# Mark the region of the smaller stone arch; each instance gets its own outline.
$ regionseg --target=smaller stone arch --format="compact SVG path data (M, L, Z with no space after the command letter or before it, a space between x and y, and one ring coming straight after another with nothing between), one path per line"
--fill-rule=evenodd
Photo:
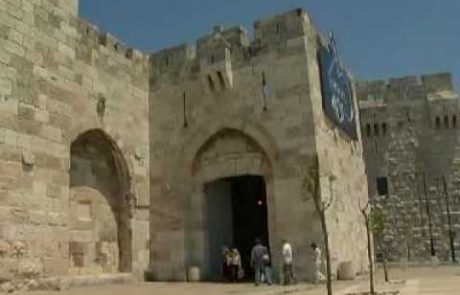
M70 197L71 211L70 225L71 229L71 236L69 248L71 264L77 268L94 270L100 268L102 272L132 272L132 235L131 222L133 206L133 196L131 192L131 179L125 159L121 151L113 139L100 129L91 129L77 136L71 144L70 150L71 158L70 181L71 193Z

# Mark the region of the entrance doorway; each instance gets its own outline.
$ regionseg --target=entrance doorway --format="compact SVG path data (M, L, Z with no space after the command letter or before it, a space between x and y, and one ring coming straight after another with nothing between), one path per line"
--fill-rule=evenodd
M261 239L262 243L268 247L269 241L266 188L264 177L259 176L247 175L222 179L209 183L205 185L206 203L206 223L208 246L208 259L209 279L214 280L221 279L222 257L222 250L225 246L229 247L234 246L240 251L243 266L245 273L245 279L249 280L253 278L254 274L250 266L251 251L256 238Z

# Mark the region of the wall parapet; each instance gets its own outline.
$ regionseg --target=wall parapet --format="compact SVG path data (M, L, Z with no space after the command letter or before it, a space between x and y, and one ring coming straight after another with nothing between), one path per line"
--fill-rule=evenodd
M120 40L111 34L103 31L95 25L87 21L81 19L77 19L77 29L79 34L88 41L89 39L96 46L98 45L106 48L110 51L119 54L120 56L124 56L127 60L130 60L137 64L147 61L150 56L137 49L130 47L125 44Z
M429 97L456 97L451 73L436 73L417 76L409 76L379 80L367 81L358 81L356 85L358 99L360 102L360 106L370 107L371 104L364 101L378 101L382 100L386 102L391 97L397 96L397 99L402 100L416 100L421 99L428 100Z
M184 66L189 63L199 63L203 64L203 60L210 61L204 64L210 64L222 62L229 62L226 57L225 49L228 49L233 63L249 60L252 57L266 53L298 45L296 42L288 42L294 39L303 38L309 33L308 27L313 25L311 19L305 11L299 8L282 14L266 18L259 20L254 23L254 34L251 38L245 28L241 26L234 26L227 28L220 26L215 26L212 33L197 39L194 45L187 45L185 44L161 50L151 55L153 71L159 73L163 73L180 70Z

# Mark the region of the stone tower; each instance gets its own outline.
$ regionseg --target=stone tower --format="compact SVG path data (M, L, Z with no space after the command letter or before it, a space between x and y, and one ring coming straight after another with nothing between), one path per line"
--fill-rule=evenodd
M395 260L402 259L416 260L430 257L432 252L442 260L451 260L450 231L453 231L454 247L458 252L458 242L455 237L458 232L459 220L457 214L459 207L458 182L458 121L459 111L458 96L454 91L451 75L446 73L409 77L393 79L386 81L373 81L359 84L358 89L363 137L369 187L369 196L386 209L388 220L385 246L391 258ZM380 189L376 186L378 182L382 183Z
M302 180L313 157L319 156L322 194L326 197L333 193L337 194L335 204L328 214L335 269L339 263L348 260L354 261L357 268L364 269L364 228L359 211L358 201L367 199L361 144L340 131L323 113L318 53L318 35L308 15L299 9L255 22L253 39L240 27L224 29L218 26L210 35L200 38L195 46L184 45L154 53L151 60L150 101L150 117L151 217L157 211L169 217L161 219L153 217L151 224L151 269L154 276L163 279L180 278L189 266L201 266L206 277L209 233L206 217L206 186L214 181L242 175L261 175L265 180L267 189L269 241L276 265L282 238L287 238L295 245L297 273L303 278L311 277L313 268L309 250L310 242L322 242L321 227L313 205L302 190ZM345 240L363 241L357 245L341 242ZM337 181L331 185L329 175L336 175Z

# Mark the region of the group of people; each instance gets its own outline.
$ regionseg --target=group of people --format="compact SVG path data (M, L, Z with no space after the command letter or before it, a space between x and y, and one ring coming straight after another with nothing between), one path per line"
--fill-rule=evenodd
M293 266L293 254L292 247L288 241L284 239L282 248L283 268L282 267L284 284L287 285L294 283L297 281L294 275ZM315 266L315 283L323 283L326 279L321 270L323 261L322 259L321 250L316 243L312 243L311 247L314 252Z
M270 285L272 284L271 265L271 261L268 249L267 247L263 245L260 239L256 239L255 244L251 252L250 264L254 271L255 275L255 285L257 286L264 282ZM224 278L231 282L236 282L244 277L245 273L242 266L240 253L236 247L228 248L224 247L223 254L223 260L222 273ZM297 281L294 274L293 267L293 252L291 244L286 240L284 239L281 252L282 259L283 285L295 284ZM326 278L321 272L322 262L321 250L316 243L312 243L311 247L314 252L315 262L315 278L316 282L324 282Z
M224 247L223 252L223 259L222 274L225 279L231 282L235 282L241 279L244 275L244 271L242 267L241 260L241 255L236 247L232 247L231 249Z

